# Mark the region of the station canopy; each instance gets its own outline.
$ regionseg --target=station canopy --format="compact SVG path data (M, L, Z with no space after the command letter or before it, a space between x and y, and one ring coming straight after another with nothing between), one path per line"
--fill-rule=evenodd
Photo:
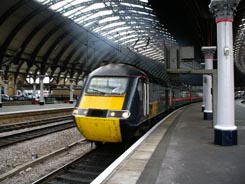
M1 46L0 53L0 70L4 70L4 76L7 80L10 73L14 74L14 82L21 75L27 78L38 79L40 75L45 75L49 77L51 83L57 83L62 79L75 79L76 83L93 70L106 63L124 63L131 64L147 72L151 75L164 80L168 81L170 77L164 72L165 52L166 47L178 45L174 39L160 23L153 11L149 6L147 0L44 0L2 0L0 3L1 7L0 16L0 42Z
M39 2L53 10L61 14L89 30L109 39L118 44L129 48L136 52L155 60L162 61L164 60L164 49L165 45L171 45L176 42L174 39L157 19L152 10L147 3L149 0L77 0L36 0Z
M237 34L236 32L234 43L234 50L235 62L238 69L244 74L245 74L245 42L245 15L243 10L243 14L244 14L238 27Z

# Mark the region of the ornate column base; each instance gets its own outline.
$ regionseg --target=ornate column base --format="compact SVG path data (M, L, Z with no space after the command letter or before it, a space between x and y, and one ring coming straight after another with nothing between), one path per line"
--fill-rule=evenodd
M0 103L0 108L2 108L2 103Z
M237 145L237 130L226 130L214 129L214 135L215 133L214 140L214 144L219 145L226 146L230 146Z
M205 112L204 110L204 112L203 116L204 114L203 119L206 120L212 120L213 118L213 113L211 112Z
M73 104L73 101L69 101L70 104Z
M42 102L39 102L39 105L44 105L46 103Z

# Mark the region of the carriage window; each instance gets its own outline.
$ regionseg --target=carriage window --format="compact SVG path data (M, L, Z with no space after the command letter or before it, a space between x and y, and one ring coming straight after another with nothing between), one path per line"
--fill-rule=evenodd
M128 78L124 77L93 77L90 81L86 89L86 92L92 94L121 94L125 93L128 81Z
M138 83L137 89L138 91L139 97L141 102L143 103L143 96L144 92L143 94L144 89L143 88L143 82L141 78Z
M144 79L139 79L137 87L137 91L139 98L139 106L141 107L140 112L141 110L142 118L143 118L147 115L148 111L148 106L147 108L148 102L147 104L148 99L147 94L147 87L146 83Z

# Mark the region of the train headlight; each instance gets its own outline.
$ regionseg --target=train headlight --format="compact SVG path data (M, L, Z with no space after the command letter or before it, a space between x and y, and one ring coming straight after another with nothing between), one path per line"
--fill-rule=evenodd
M122 117L126 119L130 116L130 115L129 111L126 111L122 113Z
M113 111L111 112L110 112L109 116L111 117L115 117L116 113Z
M77 115L78 113L78 109L77 108L72 111L72 115Z
M130 116L130 112L126 110L121 110L123 111L108 111L107 116L107 117L111 118L109 117L114 118L126 119Z
M78 115L83 116L87 116L88 113L88 109L77 108L73 110L72 115Z

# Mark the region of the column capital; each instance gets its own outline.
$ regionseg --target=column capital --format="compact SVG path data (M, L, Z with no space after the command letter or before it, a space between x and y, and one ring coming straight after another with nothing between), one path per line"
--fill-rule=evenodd
M209 8L211 12L212 13L213 13L216 19L216 23L225 21L228 22L233 22L233 20L234 14L238 5L240 1L241 0L211 0L211 3L209 4Z
M207 46L203 47L202 46L201 50L206 60L207 59L212 59L214 54L216 50L216 46L209 46L205 47Z

